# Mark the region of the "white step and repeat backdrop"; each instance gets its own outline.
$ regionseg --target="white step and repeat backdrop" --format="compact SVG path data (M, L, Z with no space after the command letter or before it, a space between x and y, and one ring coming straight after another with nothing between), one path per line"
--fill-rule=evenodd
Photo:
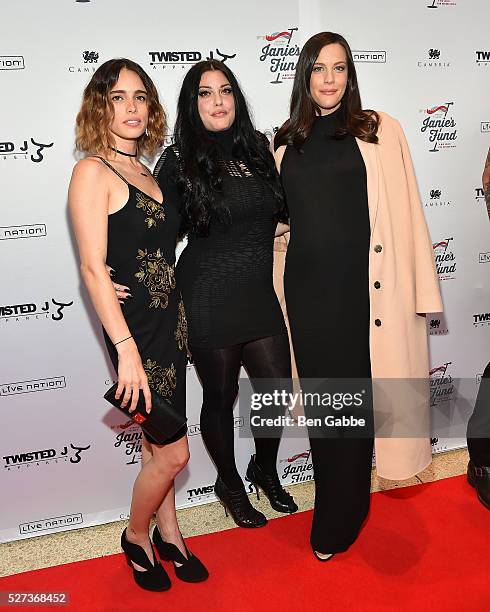
M411 146L423 203L437 256L446 314L429 317L434 414L434 452L465 445L463 424L472 408L481 374L490 356L490 239L480 180L489 143L490 123L489 105L490 49L488 38L489 7L486 0L379 0L373 3L332 0L249 0L246 4L191 0L183 4L148 0L53 0L48 3L27 0L4 5L0 27L0 164L1 180L0 247L1 269L0 300L0 487L1 493L0 542L127 518L131 484L138 471L141 431L109 409L102 396L114 378L104 354L99 326L79 279L75 248L67 218L66 193L73 162L74 121L84 85L103 61L120 55L134 59L150 73L173 122L178 89L189 63L208 56L223 59L236 72L253 109L257 127L270 135L286 118L294 70L302 43L313 33L330 29L345 34L355 52L364 106L386 111L401 120ZM190 464L177 480L177 505L183 507L212 501L215 472L198 431L201 388L192 368L188 372L188 401ZM277 469L284 483L302 482L313 478L307 437L282 441ZM242 423L236 418L237 456L240 470L244 473L253 444L239 435Z

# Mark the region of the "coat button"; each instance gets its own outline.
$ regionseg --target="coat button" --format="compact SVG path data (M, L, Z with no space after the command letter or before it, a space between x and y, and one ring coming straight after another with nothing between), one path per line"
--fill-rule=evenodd
M379 289L380 289L381 285L382 284L378 281L375 281L374 284L374 288Z
M374 247L374 251L377 253L380 253L382 250L382 246L380 244L376 244Z
M375 321L375 325L379 327L379 326L383 325L382 324L380 319L376 319Z

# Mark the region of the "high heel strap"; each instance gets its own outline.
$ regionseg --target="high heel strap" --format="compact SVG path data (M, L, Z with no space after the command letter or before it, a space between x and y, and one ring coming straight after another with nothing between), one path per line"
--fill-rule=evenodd
M127 554L131 561L142 567L147 570L152 570L155 566L156 562L154 552L152 546L153 564L152 564L145 551L140 545L135 544L128 541L126 535L126 528L121 535L121 546L124 552Z

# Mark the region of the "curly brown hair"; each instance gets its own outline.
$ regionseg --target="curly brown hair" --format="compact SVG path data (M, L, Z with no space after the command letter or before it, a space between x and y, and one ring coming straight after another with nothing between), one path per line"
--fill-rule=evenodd
M153 156L158 148L162 147L167 127L166 114L160 103L157 90L153 82L141 66L131 60L123 58L106 61L96 70L84 91L82 105L76 119L76 148L80 151L87 153L101 153L110 147L115 147L115 141L110 130L114 114L112 103L109 98L109 94L117 81L121 70L125 68L134 72L140 77L147 91L148 117L147 131L139 139L137 145L138 154Z

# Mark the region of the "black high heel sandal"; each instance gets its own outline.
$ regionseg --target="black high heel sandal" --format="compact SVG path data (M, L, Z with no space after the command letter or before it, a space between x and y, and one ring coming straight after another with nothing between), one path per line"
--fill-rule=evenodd
M188 550L184 542L187 558L183 554L176 545L164 541L161 536L157 525L155 525L152 538L161 559L167 561L172 561L174 566L175 573L178 578L183 581L193 583L202 582L208 578L209 572L200 560ZM179 567L176 563L182 564Z
M330 554L330 556L326 558L321 558L317 552L317 551L313 550L313 555L314 553L315 558L321 562L326 562L331 560L335 554L335 553Z
M288 513L293 513L297 511L298 507L293 498L282 486L279 480L277 473L271 474L267 474L256 462L255 455L252 455L246 473L246 478L255 485L258 500L259 498L259 486L268 499L273 509L279 512Z
M133 570L133 576L136 583L142 588L146 590L159 592L168 590L171 586L171 581L161 564L157 562L152 546L153 564L151 562L143 548L136 544L129 542L126 538L126 529L124 529L121 538L121 546L126 556L126 560L128 564ZM140 571L136 570L131 562L143 567L146 571Z
M215 493L222 504L224 508L227 517L229 511L234 521L239 527L250 528L258 528L266 525L267 521L266 517L252 506L246 493L244 488L234 491L230 490L218 476L215 486Z

